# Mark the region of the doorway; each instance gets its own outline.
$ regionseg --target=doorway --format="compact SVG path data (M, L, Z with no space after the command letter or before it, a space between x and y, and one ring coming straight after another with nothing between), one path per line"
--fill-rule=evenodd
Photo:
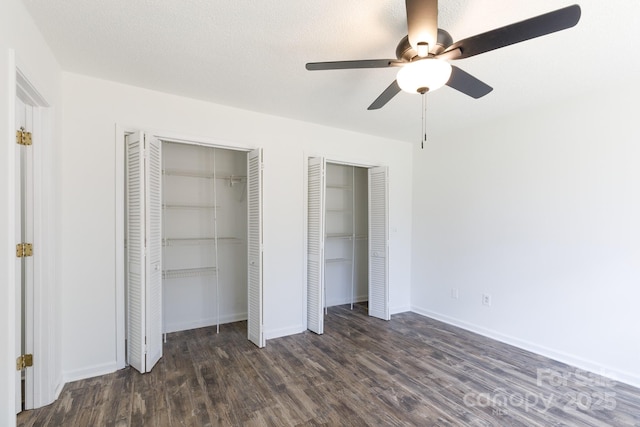
M352 310L354 304L368 301L368 194L368 186L367 169L362 167L326 162L325 231L325 273L324 277L325 297L325 315L329 307L348 304Z
M163 160L162 212L163 220L163 330L165 334L194 328L215 326L219 330L221 324L247 320L247 290L247 154L240 151L198 145L169 142L162 142Z
M164 333L238 320L242 317L247 320L247 338L260 348L265 345L262 313L262 150L246 150L140 132L126 132L122 132L122 191L119 196L123 221L116 228L122 230L122 265L118 268L123 278L118 307L118 318L123 326L119 335L119 366L129 364L142 372L148 372L162 355L162 337ZM240 288L236 287L226 298L234 304L244 306L244 312L226 315L220 302L228 289L220 289L223 280L244 282ZM232 269L219 268L233 253L243 260ZM225 200L240 200L234 212L222 212L221 202ZM239 289L243 290L244 303L237 301ZM233 246L229 252L221 246ZM214 191L216 187L230 191Z
M59 378L59 365L57 356L58 338L56 288L54 264L55 242L55 217L52 213L55 202L53 124L53 115L46 100L20 69L15 66L15 95L11 97L13 120L16 129L15 140L11 141L14 161L11 179L12 193L10 197L14 211L9 224L14 230L15 260L10 273L11 279L7 286L13 282L15 315L11 321L15 334L12 350L16 368L19 362L25 369L15 369L15 410L32 409L54 402ZM31 243L20 250L18 244Z
M346 303L352 304L367 301L369 315L389 321L388 258L388 183L386 167L371 167L328 161L320 157L308 158L307 195L307 329L319 334L324 333L324 320L328 307Z
M16 294L18 302L16 306L16 358L22 366L16 370L16 413L33 408L34 379L32 366L33 360L33 266L33 150L32 146L33 118L33 106L16 96L15 108L17 148L15 152L15 181L16 185L15 216L16 225L15 232L15 241L19 242L16 248Z

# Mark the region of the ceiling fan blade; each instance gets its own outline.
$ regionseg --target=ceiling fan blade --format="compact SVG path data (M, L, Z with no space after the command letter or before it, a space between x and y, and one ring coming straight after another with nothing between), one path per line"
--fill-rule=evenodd
M379 109L385 105L389 101L398 93L401 91L401 90L396 80L394 80L381 94L367 109L370 110L374 110Z
M437 43L438 27L438 4L437 0L406 0L407 25L408 29L408 38L410 43L413 48L419 55L424 57L427 53L435 48ZM419 43L428 43L428 51L421 54L422 50L419 47Z
M494 89L475 77L459 68L455 66L452 66L452 72L449 80L446 85L463 93L476 99L486 95Z
M555 32L573 27L578 23L581 15L581 10L579 5L572 5L564 8L496 29L474 36L459 41L450 46L445 53L460 49L460 55L449 59L462 59L507 46Z
M348 69L375 68L381 68L390 67L399 61L391 59L374 59L372 60L363 60L341 61L307 63L306 66L306 70L325 70Z

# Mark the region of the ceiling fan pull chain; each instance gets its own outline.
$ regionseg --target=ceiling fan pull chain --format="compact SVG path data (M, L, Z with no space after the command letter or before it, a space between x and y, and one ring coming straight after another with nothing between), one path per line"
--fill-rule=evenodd
M424 143L425 143L427 139L426 128L426 111L427 107L426 100L426 93L422 93L422 135L421 148L424 149Z

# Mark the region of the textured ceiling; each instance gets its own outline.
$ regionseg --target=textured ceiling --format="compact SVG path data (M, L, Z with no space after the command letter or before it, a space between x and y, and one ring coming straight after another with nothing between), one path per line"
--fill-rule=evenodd
M394 57L396 45L406 33L405 9L403 0L187 0L23 0L60 62L64 70L245 109L418 143L422 118L420 96L400 93L379 111L366 111L367 106L394 80L397 69L305 71L306 62ZM428 95L428 127L431 137L438 137L450 130L500 118L517 110L526 109L590 91L608 90L608 83L640 77L640 0L581 0L582 18L577 27L454 63L494 87L494 92L477 101L447 87ZM445 29L457 40L569 5L574 1L530 0L440 0L438 26Z

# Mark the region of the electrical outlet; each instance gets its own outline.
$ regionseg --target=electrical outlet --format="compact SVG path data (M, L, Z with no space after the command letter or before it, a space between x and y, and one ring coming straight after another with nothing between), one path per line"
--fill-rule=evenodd
M482 304L486 306L491 306L491 295L489 294L482 294Z
M457 288L452 288L451 291L451 298L454 299L459 299L459 292Z

